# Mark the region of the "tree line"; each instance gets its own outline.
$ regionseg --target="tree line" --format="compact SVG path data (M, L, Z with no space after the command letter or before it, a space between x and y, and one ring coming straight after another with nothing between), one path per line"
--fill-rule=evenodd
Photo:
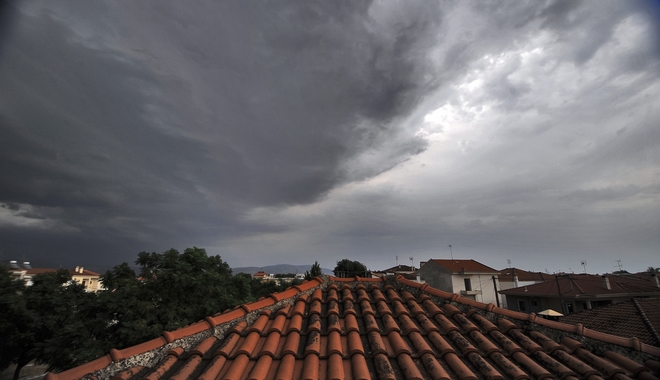
M105 289L95 293L87 293L83 286L75 282L67 270L34 275L31 287L12 278L7 267L0 268L0 372L15 363L14 379L18 378L21 368L33 360L49 365L49 370L63 370L77 366L106 354L113 348L119 349L132 346L157 337L164 331L174 330L237 305L253 301L301 282L263 282L243 273L233 274L229 265L218 256L209 256L203 248L192 247L181 253L174 249L161 253L140 252L135 263L139 269L138 273L126 263L115 266L99 277ZM320 266L316 263L306 277L311 278L321 274Z

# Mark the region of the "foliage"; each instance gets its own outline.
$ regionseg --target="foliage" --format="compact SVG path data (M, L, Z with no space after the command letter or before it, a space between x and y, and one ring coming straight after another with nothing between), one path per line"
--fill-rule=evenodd
M660 273L660 267L656 267L650 266L647 268L647 272L652 274L655 273Z
M93 294L86 293L83 286L72 281L71 275L65 270L61 269L56 272L38 274L32 278L32 286L26 287L21 281L13 280L5 267L0 278L0 305L3 311L0 321L0 330L3 337L0 347L0 370L13 363L17 365L14 378L18 378L21 368L33 360L48 364L50 369L59 369L68 368L85 362L103 354L97 350L90 332L89 315L95 309L91 306L95 298Z
M312 265L311 270L306 272L305 277L306 280L310 280L314 278L322 275L322 270L318 261L314 261L316 262Z
M277 278L295 278L296 276L296 274L292 273L286 273L282 274L275 274L274 277Z
M13 363L17 364L16 377L24 365L33 360L50 365L50 369L62 370L79 365L108 353L111 348L125 348L158 337L164 330L174 330L214 314L301 283L300 280L260 281L247 274L232 275L231 267L218 256L208 256L203 248L192 247L181 253L173 249L160 253L139 252L136 262L140 276L126 263L119 264L101 276L100 280L106 289L97 293L87 293L82 285L75 283L67 270L36 275L32 278L33 286L26 287L24 282L13 280L7 267L0 267L0 371Z
M174 249L161 253L139 252L136 262L140 267L139 279L135 277L135 273L125 262L102 275L101 281L108 290L99 294L100 304L110 323L102 340L113 342L117 347L127 347L158 336L165 330L174 330L223 310L254 299L250 281L242 276L233 276L229 265L221 260L220 256L208 256L203 248L192 247L181 253Z
M333 271L336 277L353 277L357 276L366 277L369 275L369 271L365 265L357 261L352 261L348 259L344 259L339 261Z

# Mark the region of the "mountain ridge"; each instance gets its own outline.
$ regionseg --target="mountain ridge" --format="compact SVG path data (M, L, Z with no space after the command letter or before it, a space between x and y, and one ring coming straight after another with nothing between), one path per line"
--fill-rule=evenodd
M253 274L259 271L263 271L269 274L301 273L303 274L307 271L311 270L311 265L303 265L281 264L276 265L260 266L252 266L231 268L234 274L240 273L244 273ZM323 274L327 274L332 275L333 273L332 269L325 268L321 268Z

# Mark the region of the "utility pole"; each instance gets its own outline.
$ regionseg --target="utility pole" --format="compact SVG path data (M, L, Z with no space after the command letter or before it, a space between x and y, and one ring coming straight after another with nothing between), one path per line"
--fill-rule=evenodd
M451 244L447 246L451 249L450 250L451 259L453 262L453 255L452 246Z
M499 309L500 305L500 304L498 292L497 287L496 278L493 274L492 278L492 282L493 280L495 294L497 306Z
M562 296L560 289L560 285L558 279L558 275L555 275L555 277L558 289L558 293L562 310L562 314L566 315L568 314L565 309L565 306L563 301Z

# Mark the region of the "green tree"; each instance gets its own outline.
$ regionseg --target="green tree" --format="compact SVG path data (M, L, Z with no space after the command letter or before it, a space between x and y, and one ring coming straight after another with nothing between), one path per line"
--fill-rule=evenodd
M315 262L311 267L310 271L306 271L305 276L305 280L310 280L314 278L322 275L322 270L318 261L315 261Z
M104 340L111 341L117 347L127 347L158 336L165 330L174 330L236 305L253 299L250 283L240 276L233 277L231 269L219 256L208 256L204 248L192 247L181 253L174 249L161 253L140 252L136 261L140 271L138 279L132 269L125 262L102 275L101 281L108 290L99 295L102 309L106 319L110 321L104 334Z
M357 276L366 277L368 276L368 271L367 267L363 264L357 261L352 261L348 259L344 259L339 261L333 271L336 277L353 277Z
M13 363L17 365L14 375L14 379L17 379L21 369L33 358L28 351L24 348L30 340L30 332L29 328L31 320L22 294L25 289L24 282L12 279L9 269L0 263L0 311L0 335L3 337L0 340L0 372L4 370Z
M49 365L49 370L69 368L102 355L89 331L88 322L96 318L88 314L94 310L90 305L95 301L95 295L86 292L83 286L72 281L71 275L64 269L54 272L38 274L32 278L32 286L26 287L20 282L13 280L7 281L7 271L3 269L0 302L3 307L3 316L0 320L2 331L0 369L12 363L17 365L13 378L17 379L21 369L32 360Z

